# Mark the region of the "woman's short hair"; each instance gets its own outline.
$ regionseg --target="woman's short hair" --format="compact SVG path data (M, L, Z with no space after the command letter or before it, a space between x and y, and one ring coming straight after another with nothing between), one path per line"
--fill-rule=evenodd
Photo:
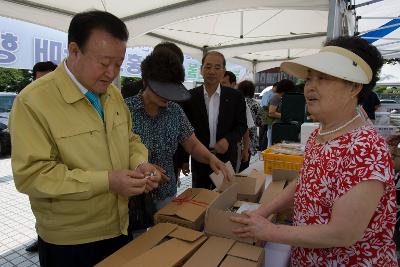
M184 62L184 55L182 51L176 44L171 42L165 41L166 42L162 42L156 45L153 50L157 50L161 48L165 48L169 49L176 54L182 65Z
M182 83L184 80L185 74L183 66L176 54L169 49L165 48L160 48L155 50L144 59L141 64L142 79L145 81L150 80L161 82L165 82Z
M254 83L248 80L244 80L238 84L237 89L242 93L244 97L251 98L255 97L254 96L255 91L255 87Z
M362 58L370 67L372 71L372 78L370 84L364 84L362 89L358 95L358 102L362 103L366 95L375 87L376 83L379 79L380 70L383 64L383 60L382 56L376 47L370 44L366 40L356 36L351 37L347 36L343 36L331 40L326 42L324 46L336 46L344 48L356 54Z

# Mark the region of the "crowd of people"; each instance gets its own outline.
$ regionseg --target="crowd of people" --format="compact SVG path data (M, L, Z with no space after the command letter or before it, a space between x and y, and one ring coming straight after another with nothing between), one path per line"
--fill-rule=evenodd
M17 96L10 117L10 130L12 142L12 166L16 188L28 195L36 221L40 266L93 266L144 232L154 224L153 215L176 197L180 172L188 173L189 159L193 187L212 189L216 188L209 177L212 172L222 173L227 181L231 178L224 163L230 161L237 172L248 168L251 156L271 145L271 125L282 117L279 108L283 94L294 90L295 84L287 78L278 82L263 97L261 104L254 99L255 85L249 79L237 83L235 74L226 70L225 55L215 51L205 53L201 62L202 85L188 91L184 85L183 53L178 46L169 42L160 43L141 63L142 79L122 88L122 93L111 83L118 76L124 57L129 34L125 24L111 13L100 11L77 13L71 20L68 32L68 57L58 66L48 63L39 64L34 69L36 79ZM331 40L318 54L283 63L282 70L306 81L304 92L309 114L322 125L307 140L303 166L298 177L273 201L252 212L246 212L246 217L231 219L244 226L234 229L237 235L293 245L292 266L397 266L393 235L396 208L392 163L386 143L359 109L359 105L375 85L383 58L374 47L356 36ZM293 226L275 225L267 219L270 215L289 208L294 209Z

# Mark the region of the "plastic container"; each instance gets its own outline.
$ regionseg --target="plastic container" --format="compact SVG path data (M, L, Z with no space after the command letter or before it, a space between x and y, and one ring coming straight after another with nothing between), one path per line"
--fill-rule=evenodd
M390 123L390 113L388 112L375 112L375 117L374 124L377 125L381 126L384 125L389 125Z
M374 125L374 128L383 136L381 137L387 138L392 136L398 134L398 128L397 126L385 125Z
M303 155L299 156L300 155L294 155L280 154L272 152L272 148L269 148L260 153L263 155L264 165L264 173L268 174L272 174L272 170L274 169L295 170L300 170L302 166L304 159Z

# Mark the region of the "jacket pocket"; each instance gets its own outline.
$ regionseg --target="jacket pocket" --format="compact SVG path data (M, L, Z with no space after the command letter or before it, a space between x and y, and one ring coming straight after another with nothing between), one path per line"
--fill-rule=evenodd
M78 168L81 169L93 169L93 166L99 166L99 161L103 161L108 158L108 149L104 129L97 129L93 127L71 127L70 129L66 129L55 134L55 140L58 150L60 160L70 169ZM102 164L106 165L106 161Z

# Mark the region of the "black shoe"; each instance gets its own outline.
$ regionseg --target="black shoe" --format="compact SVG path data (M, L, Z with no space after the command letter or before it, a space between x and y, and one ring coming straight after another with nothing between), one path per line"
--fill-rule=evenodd
M37 252L38 250L38 242L37 240L35 241L25 249L27 250L25 251L30 252Z

